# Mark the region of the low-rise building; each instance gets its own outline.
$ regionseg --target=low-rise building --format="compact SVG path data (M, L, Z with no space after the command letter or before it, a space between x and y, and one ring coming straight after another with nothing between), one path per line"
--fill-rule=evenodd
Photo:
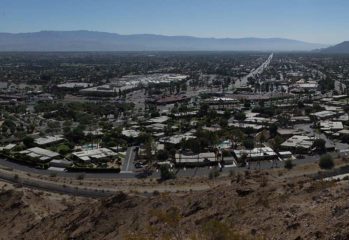
M150 102L159 105L164 105L177 103L182 102L190 101L191 98L184 95L174 95L172 96L165 96L160 98L148 99L147 102Z
M236 158L237 159L242 159L240 158L244 155L246 155L247 159L250 160L254 161L261 160L270 160L275 159L278 157L277 155L272 148L268 147L261 147L259 148L255 148L251 150L245 150L247 149L241 150L235 150L233 151Z
M255 129L253 130L257 131L261 131L264 127L261 125L248 123L234 122L232 123L228 123L228 126L233 127L244 129L249 128Z
M55 159L50 161L50 165L51 167L64 168L71 166L73 163L71 161L64 159Z
M127 136L125 137L129 137L138 138L136 137L140 136L141 132L136 130L130 129L123 129L122 131L122 135Z
M59 143L64 141L64 139L62 135L53 135L55 136L51 136L41 137L34 140L35 144L39 146L48 146Z
M331 118L336 116L338 113L333 111L329 111L325 110L326 111L322 111L311 114L311 115L316 117L317 118L322 120Z
M304 131L300 129L290 128L278 128L277 131L278 134L283 137L291 137L295 135L301 135L303 132Z
M146 128L151 130L155 132L160 132L164 130L167 125L160 123L156 123L146 126Z
M97 149L89 150L77 152L72 153L72 158L75 160L80 161L86 163L96 162L100 162L114 160L118 155L118 154L109 149L105 148L99 148Z
M7 151L5 150L9 151L13 149L16 145L17 144L9 144L3 147L0 147L0 151Z
M66 83L58 84L57 86L58 88L67 89L82 89L90 87L94 86L93 85L93 83L81 82L68 82Z
M309 116L291 116L290 122L291 121L293 123L307 123L311 122L311 120Z
M205 100L205 103L209 104L211 108L218 109L231 109L235 108L239 103L240 105L240 101L234 98L226 97L216 97L212 98Z
M160 143L166 143L175 145L180 143L183 140L194 139L197 137L195 136L194 136L192 132L187 132L187 133L175 135L167 137L164 137L159 140Z
M292 152L288 151L283 151L278 153L281 159L285 160L286 159L292 159L294 158Z
M83 131L84 135L86 136L90 135L95 136L102 136L103 134L103 130L101 129L97 129L95 130L87 130Z
M343 130L343 126L342 122L326 121L321 121L319 125L320 125L321 132L322 131L338 131Z
M304 135L295 135L290 138L280 145L284 149L292 150L301 149L306 150L310 150L313 145L313 144L316 139L315 137L311 137Z
M338 131L338 134L341 136L349 136L349 129L345 129Z
M148 123L153 124L158 123L156 124L163 123L164 123L169 120L169 117L167 116L158 116L160 117L156 117L148 120Z
M213 152L205 152L207 153L191 154L187 154L179 153L175 154L175 165L181 167L197 167L208 166L213 164L218 161L217 160L216 154Z
M35 148L30 148L22 151L18 153L28 158L28 160L31 160L36 161L41 163L45 163L60 156L58 153L45 149L38 147L33 147Z

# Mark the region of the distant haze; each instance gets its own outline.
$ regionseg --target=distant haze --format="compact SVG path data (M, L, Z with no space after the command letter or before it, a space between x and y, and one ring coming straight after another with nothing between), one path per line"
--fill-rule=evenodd
M86 31L40 31L42 32L24 33L0 33L0 51L307 51L327 47L326 45L295 40L279 38L202 38L187 36L168 36L149 34L122 35L113 33Z

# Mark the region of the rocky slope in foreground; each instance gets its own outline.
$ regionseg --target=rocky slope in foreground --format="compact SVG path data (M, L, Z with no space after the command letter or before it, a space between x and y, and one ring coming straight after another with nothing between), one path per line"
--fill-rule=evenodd
M285 180L277 176L272 176L265 173L256 173L252 175L242 175L231 178L231 185L219 187L208 191L182 194L155 193L150 196L132 196L121 193L111 198L99 200L84 199L76 200L61 200L49 199L43 194L28 194L28 190L19 189L2 191L0 195L1 208L0 225L0 238L5 239L281 239L349 239L349 185L348 181L338 182L329 182L315 181L305 178L296 178ZM38 214L46 210L46 213Z

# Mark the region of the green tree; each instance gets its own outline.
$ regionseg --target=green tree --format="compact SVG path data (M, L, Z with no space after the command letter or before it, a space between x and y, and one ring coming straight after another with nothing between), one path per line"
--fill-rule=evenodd
M28 148L30 148L34 146L35 144L34 139L32 137L28 136L27 136L23 138L23 144Z
M160 161L164 161L168 159L169 157L169 155L167 151L165 150L159 150L157 153L157 159Z
M293 162L291 161L293 160L288 159L290 160L286 160L284 166L286 169L291 170L294 166Z
M272 124L269 128L269 132L271 137L275 137L277 134L278 126L276 124Z
M321 157L319 163L319 167L322 169L332 169L334 166L334 162L331 155L327 154L322 156Z
M82 125L79 125L79 126L73 129L73 130L66 133L65 136L69 141L75 143L79 143L83 140L85 136L83 132L84 128Z
M325 153L326 151L326 141L322 139L316 139L313 144L313 146L316 150L317 152L321 153Z
M244 104L245 109L246 108L250 108L251 107L251 103L249 101L245 101Z
M199 116L203 117L207 115L208 114L209 106L208 104L202 104L200 107L198 114Z
M250 151L250 158L252 158L251 153L251 152L255 145L253 139L247 138L249 139L244 140L243 144L246 149Z
M227 119L223 118L222 117L219 121L219 125L223 128L226 128L228 126L228 122Z
M164 180L174 179L176 177L174 173L171 170L170 172L170 168L169 165L165 164L167 165L161 165L160 168L160 176L161 180L166 181Z
M235 120L242 121L246 119L246 114L244 112L238 111L240 112L236 112L234 115Z
M60 144L57 148L58 153L62 155L66 155L66 154L70 153L71 149L70 148L67 144Z
M243 143L244 147L249 150L252 150L254 147L254 143L253 139L247 138L249 139L244 140Z

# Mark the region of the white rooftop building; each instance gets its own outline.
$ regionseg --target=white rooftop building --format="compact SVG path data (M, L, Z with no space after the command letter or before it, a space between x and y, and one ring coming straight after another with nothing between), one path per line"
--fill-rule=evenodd
M70 89L79 88L85 88L92 87L93 85L92 83L80 82L66 82L68 83L58 84L57 87L60 88L66 88Z
M303 135L295 135L290 138L283 143L282 142L281 147L288 148L293 148L291 149L299 148L310 149L316 139L315 137L311 137Z
M140 136L141 132L136 130L130 129L123 129L122 131L122 135L123 135L127 137L132 137L136 138L136 137Z
M344 126L343 128L343 123L338 121L339 122L327 121L321 121L320 124L320 129L323 131L336 131L343 130Z
M117 156L118 154L109 149L105 148L98 148L100 149L96 149L83 151L72 153L73 156L79 160L84 162L101 161L110 159L108 160L110 160Z
M0 147L0 151L6 150L10 150L14 148L16 145L17 144L9 144L3 147Z
M272 148L268 147L262 147L258 148L255 148L251 150L245 150L247 149L241 150L234 150L234 153L237 159L240 159L244 153L246 155L248 159L257 160L263 160L272 159L277 157L277 155Z
M53 144L58 143L64 141L64 139L62 135L53 135L55 136L51 136L41 137L34 140L35 144L39 145L40 146L44 146Z
M95 136L99 136L103 135L103 130L101 129L97 129L95 130L87 130L83 131L83 132L85 136L90 135Z
M337 113L333 111L319 111L321 112L317 112L310 115L312 115L318 118L319 119L324 119L334 117L338 114Z
M169 117L167 116L158 116L160 117L156 117L148 120L148 123L163 123L167 121L168 121Z
M20 154L26 155L27 156L31 158L34 158L42 162L46 162L59 156L59 154L55 152L41 148L37 147L35 147L33 148L27 149L20 152Z
M233 127L244 129L249 128L251 128L258 131L263 129L263 126L261 125L249 123L234 122L232 123L228 123L228 126Z
M187 132L187 133L176 135L168 137L161 138L159 141L162 143L178 144L183 140L194 139L197 137L192 135L194 134L191 132Z
M204 153L200 153L195 155L190 155L178 153L175 154L175 161L177 165L192 165L190 166L197 165L208 165L211 163L216 161L216 156L214 152L208 152Z

